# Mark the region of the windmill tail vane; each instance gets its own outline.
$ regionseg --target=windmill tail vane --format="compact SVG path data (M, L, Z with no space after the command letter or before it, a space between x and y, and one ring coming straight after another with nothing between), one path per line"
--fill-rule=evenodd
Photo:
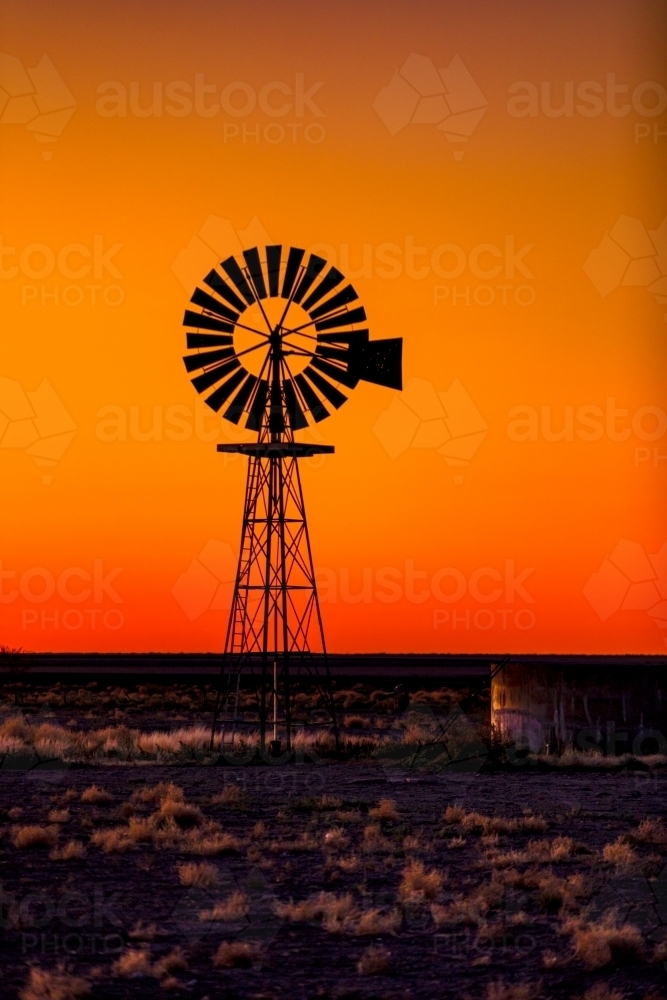
M353 286L345 283L344 274L321 257L298 248L274 245L244 250L241 257L230 256L205 276L189 300L200 310L186 309L183 324L187 329L187 354L183 360L197 393L205 394L205 403L228 420L258 434L255 442L217 445L217 451L245 454L248 460L240 552L222 662L223 683L219 687L211 734L212 747L221 708L227 725L230 699L236 689L235 724L241 676L248 676L255 690L260 728L260 750L264 753L271 712L273 725L272 753L280 752L279 726L284 731L287 751L291 753L293 731L304 721L297 717L295 696L298 680L308 678L320 692L338 746L338 727L298 462L299 458L333 453L334 447L295 440L294 433L322 421L347 400L349 392L362 380L398 390L402 389L402 338L370 340L365 311Z

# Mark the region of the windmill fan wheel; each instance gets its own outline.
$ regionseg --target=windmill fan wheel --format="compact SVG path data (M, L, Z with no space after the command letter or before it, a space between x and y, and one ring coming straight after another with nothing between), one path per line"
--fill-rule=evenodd
M298 248L273 245L243 250L242 254L229 256L206 275L189 300L199 310L187 309L182 323L187 329L187 354L183 359L197 393L204 394L207 405L230 421L259 432L275 391L280 393L280 410L294 432L329 416L331 407L339 408L360 380L401 390L402 338L370 340L366 314L356 291L340 271L322 257Z

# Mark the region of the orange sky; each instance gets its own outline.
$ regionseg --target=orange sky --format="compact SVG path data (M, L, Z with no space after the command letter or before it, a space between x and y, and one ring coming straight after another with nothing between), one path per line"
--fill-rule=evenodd
M659 3L391 3L122 4L7 2L2 15L4 109L0 110L2 237L0 300L4 322L0 353L1 642L34 649L215 650L223 643L228 556L238 546L245 466L216 454L214 442L234 440L238 432L202 407L183 370L182 314L214 233L260 233L271 242L319 248L353 279L368 315L371 337L404 337L404 394L361 382L346 405L309 437L336 445L336 456L303 467L303 477L328 641L332 650L451 651L664 652L667 628L667 555L652 560L667 540L666 289L648 290L667 270L664 175L667 134L664 9ZM409 94L411 52L439 71L458 57L475 85L449 85L450 110L485 109L466 141L450 142L436 123L401 123L400 100L388 96L384 120L373 105L398 71ZM420 418L447 422L450 453L419 446ZM64 86L28 76L46 54ZM518 116L508 103L516 93L535 94L534 114ZM517 440L516 419L534 420L533 440ZM162 113L143 116L156 86ZM36 119L73 106L68 122Z

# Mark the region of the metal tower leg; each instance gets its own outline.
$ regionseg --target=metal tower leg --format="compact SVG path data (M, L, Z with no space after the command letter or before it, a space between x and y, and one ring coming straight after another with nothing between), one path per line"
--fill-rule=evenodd
M269 709L274 710L274 664L277 664L277 705L286 733L287 750L291 750L294 707L294 680L307 675L319 689L332 720L337 750L339 737L321 613L319 603L297 455L265 454L249 456L240 552L223 658L223 667L227 691L242 674L249 676L254 685L258 703L261 751L265 750ZM213 743L223 686L221 683L215 710L211 738Z

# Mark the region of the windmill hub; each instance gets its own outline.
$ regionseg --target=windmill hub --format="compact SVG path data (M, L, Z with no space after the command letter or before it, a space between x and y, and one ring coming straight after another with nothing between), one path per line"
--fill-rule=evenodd
M188 328L185 367L208 406L233 423L257 432L257 442L217 445L219 451L245 453L249 460L239 560L223 658L223 673L227 679L225 710L236 682L237 699L241 674L249 674L255 681L262 752L265 747L270 710L273 716L273 746L278 744L278 724L283 726L289 751L295 722L294 675L306 674L321 687L338 742L337 724L298 463L298 458L334 451L331 446L295 441L294 433L322 420L346 401L350 392L362 380L396 389L402 389L401 338L370 340L366 313L352 284L345 284L344 274L321 257L298 248L274 245L246 250L240 258L229 257L207 274L190 299L200 311L186 310L184 324ZM213 740L220 702L218 698L212 731Z

